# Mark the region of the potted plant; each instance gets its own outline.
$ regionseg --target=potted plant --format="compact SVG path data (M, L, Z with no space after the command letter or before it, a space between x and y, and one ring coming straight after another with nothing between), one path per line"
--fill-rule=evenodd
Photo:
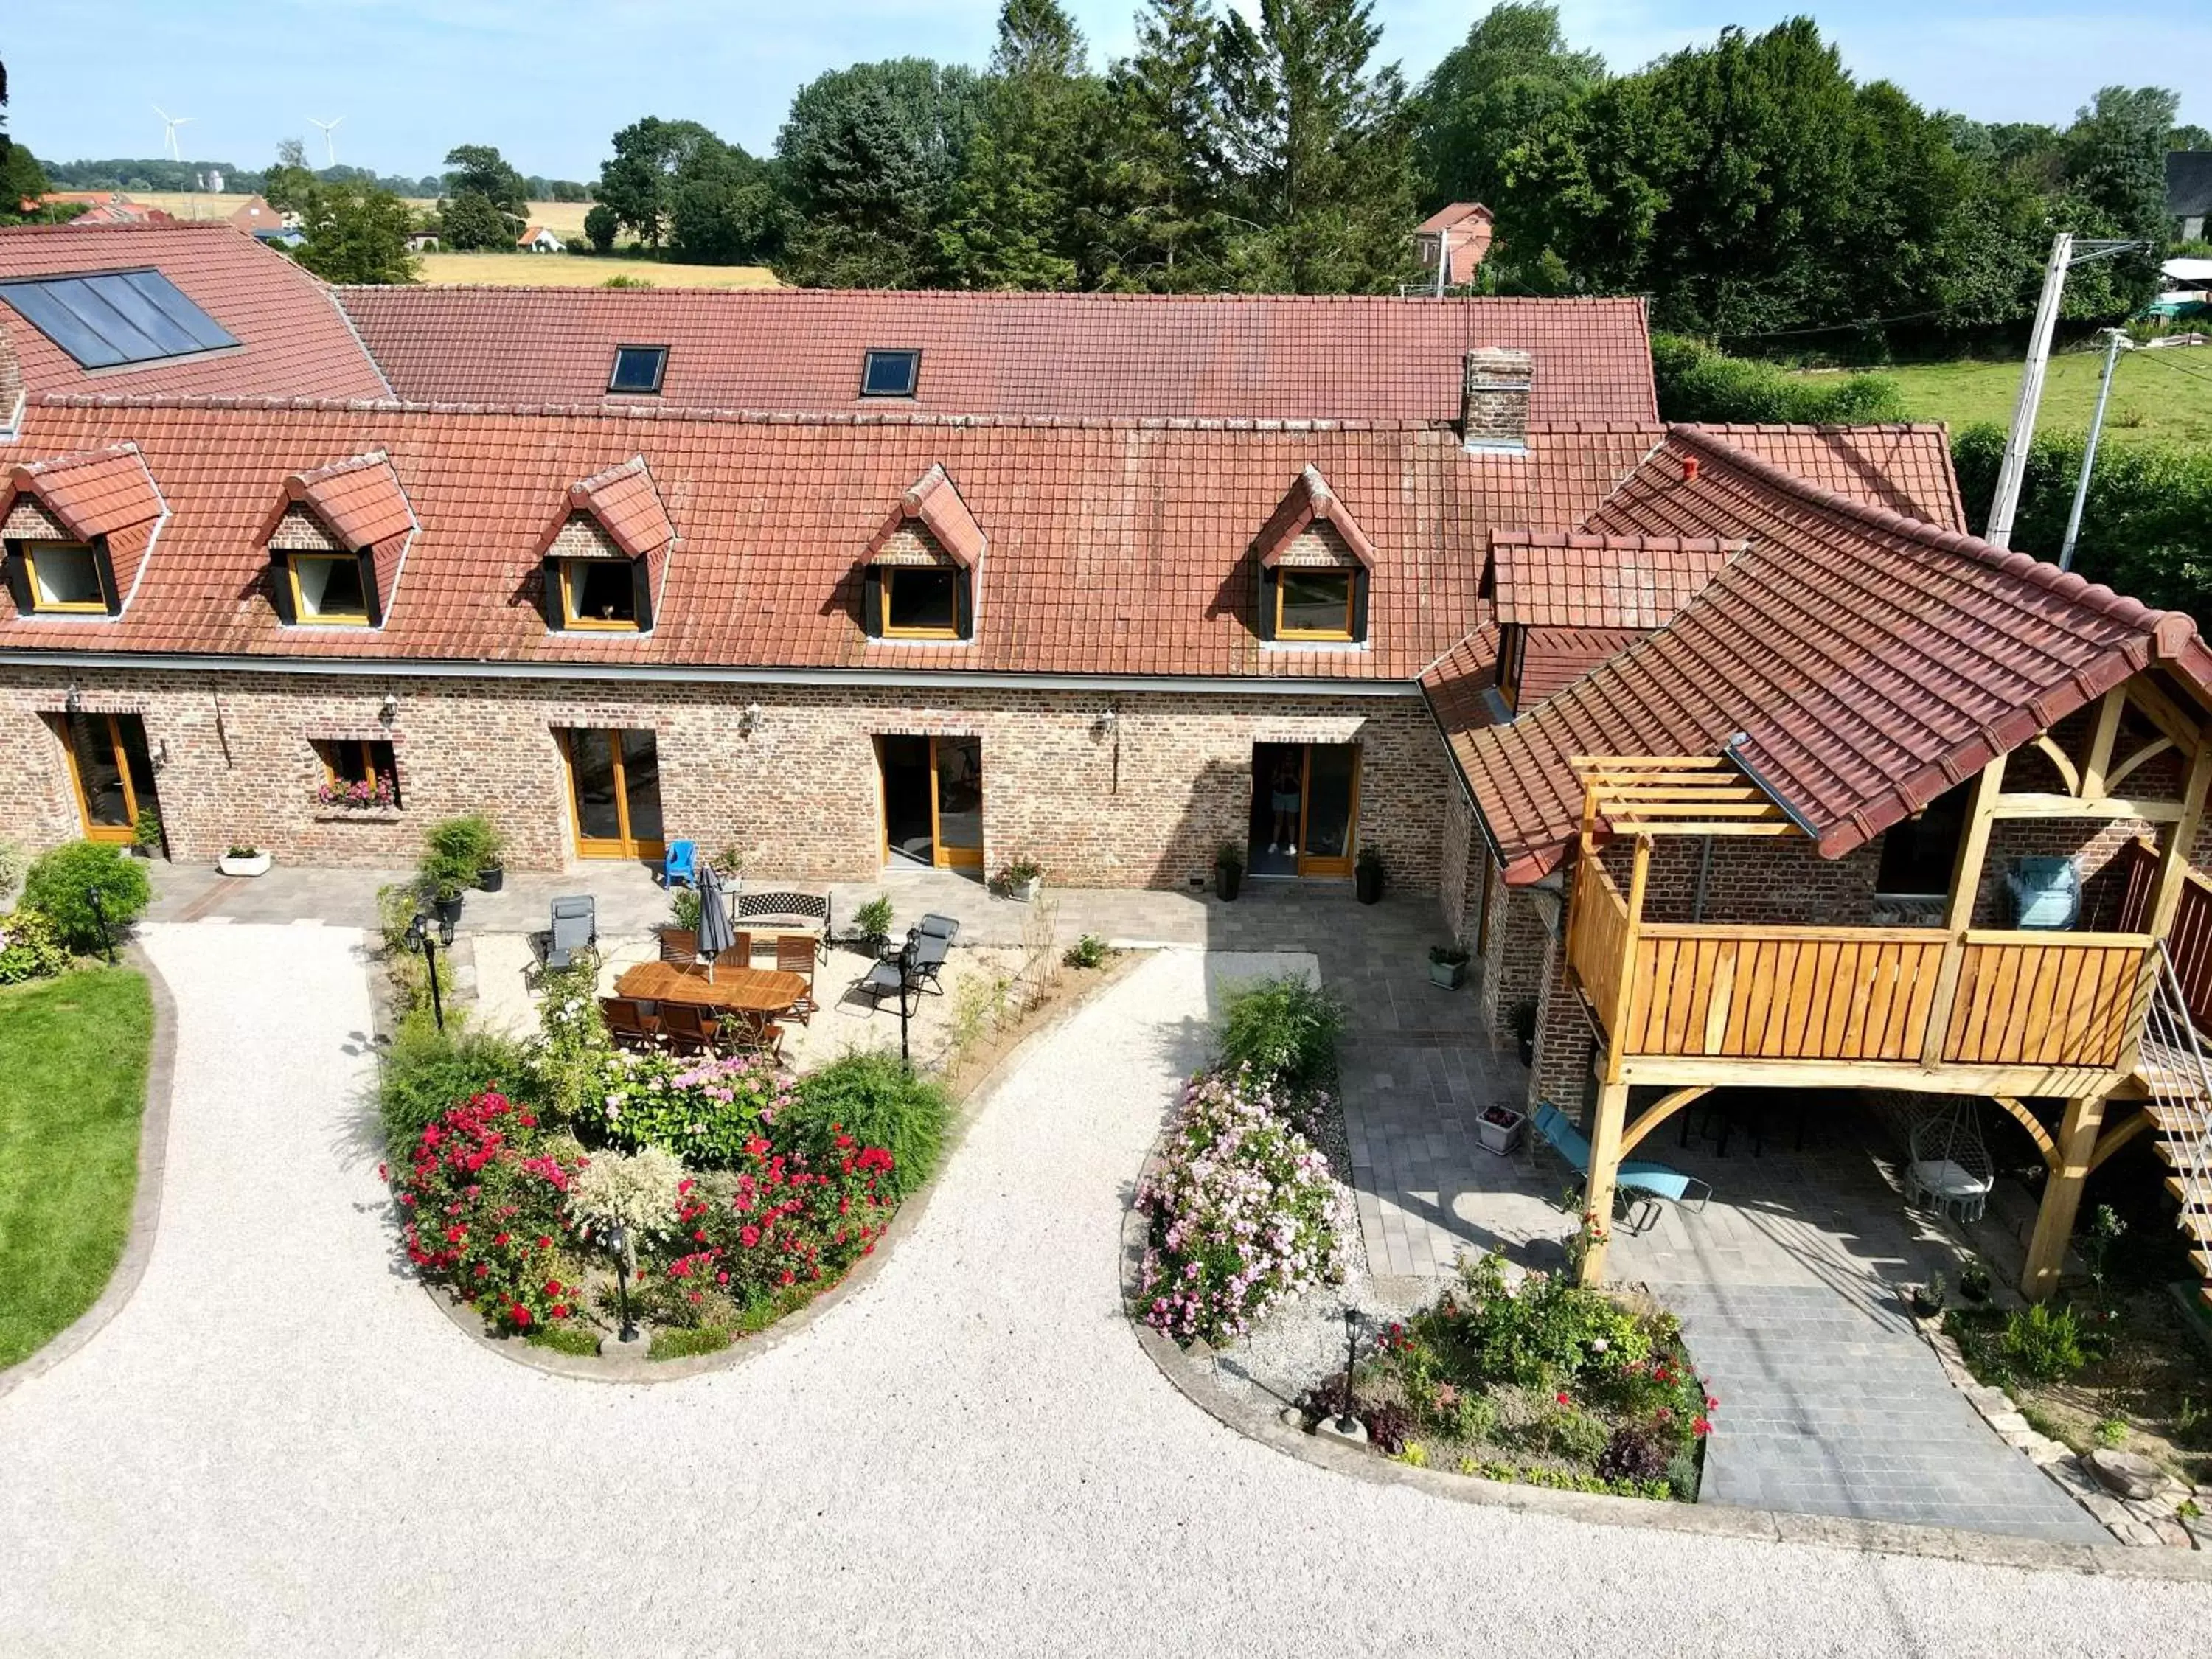
M499 860L503 842L495 825L483 814L470 814L439 822L426 831L423 853L418 865L418 886L434 905L441 924L459 925L465 890L473 884L489 891L498 890L504 881Z
M1015 860L1002 869L999 877L999 885L1003 894L1017 902L1027 903L1035 900L1041 887L1043 869L1032 860L1024 857Z
M1243 842L1232 840L1225 840L1219 844L1215 862L1216 890L1223 902L1232 902L1237 897L1245 868L1246 853Z
M894 907L888 895L881 894L859 906L854 914L854 921L859 942L866 953L879 957L888 941L894 919ZM695 897L694 903L695 921L696 906Z
M1355 861L1355 878L1356 896L1359 902L1370 905L1379 902L1383 894L1385 877L1383 862L1378 849L1371 846L1364 846L1359 850Z
M1978 1260L1968 1263L1961 1268L1959 1279L1959 1289L1961 1295L1967 1302L1977 1304L1986 1304L1992 1293L1992 1279L1987 1266Z
M1453 944L1432 945L1429 953L1429 975L1432 983L1447 989L1456 989L1463 983L1469 953L1463 946Z
M1509 1016L1510 1025L1516 1040L1521 1061L1524 1066L1533 1066L1538 1009L1534 1000L1526 1000L1514 1006Z
M267 872L273 862L272 854L246 845L233 844L218 860L218 869L223 875L232 877L258 877Z
M163 829L159 812L149 805L139 811L134 824L131 852L137 856L151 860L161 852L164 845Z
M1525 1114L1511 1107L1494 1103L1485 1109L1477 1121L1478 1139L1485 1149L1500 1157L1510 1155L1518 1145L1525 1131L1528 1121Z
M1924 1320L1934 1320L1942 1313L1946 1299L1945 1282L1942 1275L1937 1272L1927 1282L1912 1287L1910 1293L1910 1305L1915 1316Z

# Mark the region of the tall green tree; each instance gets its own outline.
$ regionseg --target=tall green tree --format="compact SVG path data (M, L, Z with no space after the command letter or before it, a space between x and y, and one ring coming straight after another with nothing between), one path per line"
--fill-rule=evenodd
M1188 292L1218 283L1222 274L1220 117L1212 70L1218 25L1208 0L1148 0L1137 17L1136 50L1111 71L1102 129L1103 137L1087 194L1093 218L1080 259L1093 287Z
M2165 156L2179 106L2178 94L2164 88L2109 86L2100 89L2090 105L2081 109L2061 140L2068 193L2078 198L2101 223L2089 232L2142 241L2147 247L2112 264L2112 302L2130 312L2148 302L2159 285L2158 267L2169 230L2165 208Z
M1381 35L1368 0L1260 0L1257 27L1231 11L1222 27L1213 70L1222 118L1225 201L1237 221L1228 238L1228 261L1237 286L1251 289L1300 292L1381 291L1412 270L1413 180L1410 123L1402 78L1395 64L1376 66L1370 62Z
M445 193L456 197L472 193L484 198L497 210L520 218L526 213L527 185L523 177L495 147L465 143L450 150L444 161L448 170L444 176Z
M779 252L784 221L783 202L769 167L738 146L713 139L693 147L666 189L670 254L678 260L696 264L731 264L768 263Z
M1605 64L1598 52L1573 50L1562 33L1555 4L1505 3L1495 6L1473 24L1464 42L1444 57L1423 86L1419 102L1417 149L1424 204L1431 210L1457 200L1494 204L1504 192L1509 155L1604 78Z
M477 191L465 191L442 204L438 213L438 231L445 248L459 252L501 251L514 248L520 234L511 217L502 213L487 195Z
M961 177L982 95L980 80L970 70L909 58L827 72L799 91L778 137L778 155L794 226L776 268L785 280L805 286L926 287L943 280L938 232L948 219L951 193Z
M4 63L0 63L0 224L46 216L35 205L27 213L21 204L27 202L33 204L51 188L47 176L28 148L13 140L8 132L4 111L8 98L7 78Z
M405 200L367 182L349 180L335 183L313 182L296 207L307 240L293 252L298 263L330 282L359 283L399 283L417 281L420 266L406 246L413 219Z
M952 191L939 241L945 277L957 286L994 289L1067 289L1077 281L1079 230L1077 209L1085 169L1083 135L1086 112L1098 106L1097 83L1086 74L1083 38L1057 0L1004 0L999 23L999 40L960 179Z
M609 209L618 228L627 228L643 247L658 250L669 236L677 178L702 149L721 143L706 126L694 121L667 121L648 116L617 132L612 138L613 156L602 165L597 192L598 204Z

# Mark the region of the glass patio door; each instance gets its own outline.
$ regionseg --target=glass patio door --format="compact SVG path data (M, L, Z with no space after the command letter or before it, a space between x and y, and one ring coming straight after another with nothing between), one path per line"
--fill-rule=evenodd
M79 713L58 717L56 725L67 750L85 835L91 841L125 843L133 841L137 822L141 811L158 811L151 761L140 715Z
M940 867L981 868L983 861L981 741L979 738L939 736L931 745L935 817L933 862Z
M563 733L574 815L576 850L580 857L659 860L665 853L664 828L659 790L657 744L651 731L576 729Z
M1358 752L1357 744L1312 744L1306 746L1303 791L1303 836L1298 850L1298 872L1301 876L1345 877L1351 875L1357 822Z

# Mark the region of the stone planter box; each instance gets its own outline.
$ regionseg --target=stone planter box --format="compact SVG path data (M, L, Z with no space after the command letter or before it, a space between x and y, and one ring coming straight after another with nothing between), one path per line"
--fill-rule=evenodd
M1016 902L1029 903L1034 902L1041 890L1042 878L1033 878L1026 881L1016 883L1009 882L1006 889L1006 896Z
M1463 963L1448 963L1431 960L1429 963L1429 976L1432 983L1444 989L1457 989L1463 984L1467 964Z
M219 872L228 877L254 878L265 874L273 864L273 854L264 850L249 857L234 857L226 854L218 859Z
M1508 1156L1516 1150L1526 1133L1528 1121L1526 1115L1509 1108L1493 1108L1479 1115L1476 1121L1478 1138L1484 1149L1498 1156ZM1500 1114L1510 1121L1501 1123L1492 1121L1492 1113Z

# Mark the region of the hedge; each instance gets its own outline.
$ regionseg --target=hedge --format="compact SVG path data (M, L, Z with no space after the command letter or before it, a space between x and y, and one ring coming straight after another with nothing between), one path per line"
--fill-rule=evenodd
M1651 350L1662 418L1670 422L1714 423L1863 423L1904 421L1902 398L1894 382L1880 374L1854 374L1811 380L1794 377L1773 363L1732 356L1696 339L1659 332L1652 337Z

